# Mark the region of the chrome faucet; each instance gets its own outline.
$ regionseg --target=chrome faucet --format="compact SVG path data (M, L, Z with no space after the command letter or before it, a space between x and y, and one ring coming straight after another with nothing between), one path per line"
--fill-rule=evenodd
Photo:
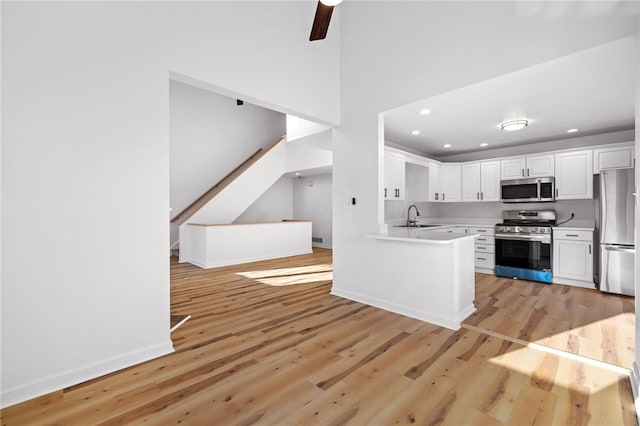
M409 206L407 214L407 227L412 226L417 226L417 217L421 216L420 215L416 205L413 204ZM412 220L410 218L410 214L411 208L414 208L416 212L416 218Z

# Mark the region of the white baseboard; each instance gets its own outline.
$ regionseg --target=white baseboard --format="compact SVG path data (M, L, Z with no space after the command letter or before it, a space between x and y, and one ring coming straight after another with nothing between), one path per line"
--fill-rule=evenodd
M442 315L419 310L414 308L398 304L384 300L341 289L336 289L335 287L331 289L331 294L368 305L409 317L454 330L458 330L463 320L476 310L474 305L466 307L454 318L449 318Z
M115 358L108 359L98 363L70 371L65 372L47 377L39 381L30 383L19 387L7 390L3 390L1 396L1 408L3 408L71 386L153 359L171 353L175 351L170 340L169 341L126 354Z
M332 246L330 245L318 243L312 243L313 248L314 247L317 247L329 249L332 249Z
M204 262L194 259L184 260L195 265L205 269L227 266L248 263L272 259L294 256L313 253L311 249L305 250L279 253L261 256L256 256L244 258L229 259L213 262Z
M552 276L552 282L553 284L557 284L568 285L578 287L591 289L595 289L596 288L593 282L589 282L569 279L556 277L557 276Z

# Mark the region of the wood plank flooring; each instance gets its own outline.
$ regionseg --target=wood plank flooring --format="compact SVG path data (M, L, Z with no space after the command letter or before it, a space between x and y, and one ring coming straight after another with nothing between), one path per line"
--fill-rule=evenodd
M539 344L630 369L634 360L635 338L635 310L633 297L608 294L602 293L596 290L555 284L551 285L528 281L503 278L477 273L475 303L478 310L463 323L510 337Z
M622 341L630 322L613 321L593 332L588 326L596 322L587 310L609 312L595 315L598 321L628 312L630 305L621 303L616 312L613 300L599 301L603 295L597 292L556 297L554 288L520 287L524 282L495 281L495 277L477 275L478 313L469 319L468 328L453 331L330 295L331 277L331 250L316 249L314 254L209 270L171 262L172 315L191 315L191 319L173 333L175 353L5 409L1 411L2 424L69 424L236 425L266 424L283 425L378 425L401 424L450 425L589 425L635 425L636 421L628 376L495 337L495 330L509 336L542 340L552 327L539 312L557 315L558 306L577 304L592 308L576 310L579 346L594 346L583 342L605 334L617 360L623 359ZM574 349L576 339L568 326L561 330L568 333ZM493 335L482 332L483 325L491 326Z

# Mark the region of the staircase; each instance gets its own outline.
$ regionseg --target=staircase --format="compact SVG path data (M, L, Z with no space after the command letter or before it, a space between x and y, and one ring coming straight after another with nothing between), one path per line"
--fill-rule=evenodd
M332 165L332 152L316 148L287 143L285 135L266 150L258 150L221 180L172 219L171 223L177 223L178 229L180 263L190 258L189 233L185 231L188 225L231 224L266 191L279 179L286 173L328 166Z

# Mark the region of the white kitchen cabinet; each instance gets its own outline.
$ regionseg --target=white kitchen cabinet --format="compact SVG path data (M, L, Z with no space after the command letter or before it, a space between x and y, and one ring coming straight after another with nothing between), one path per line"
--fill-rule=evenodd
M593 150L582 150L555 154L555 167L556 171L555 175L556 195L556 200L575 199L593 199Z
M506 159L501 161L501 179L505 180L512 179L530 178L537 177L550 177L554 176L555 170L554 165L555 161L554 154L546 154L544 155L535 155L523 157L515 157Z
M442 186L442 167L439 163L433 162L429 162L428 168L429 182L428 184L429 188L429 201L441 201L442 196L441 192Z
M429 201L454 202L462 200L462 177L460 164L442 164L435 162L429 162Z
M398 155L389 152L385 152L384 177L384 196L385 200L404 200L405 190L405 160Z
M504 180L524 178L526 176L524 175L526 166L526 157L513 157L501 161L501 179Z
M405 165L405 199L412 202L425 202L429 200L429 190L428 186L429 178L429 169L424 165L416 164L406 160Z
M481 173L480 177L481 187L481 201L500 201L500 161L481 162Z
M526 159L526 170L525 177L551 177L555 176L555 158L553 154L549 154L545 155L527 156Z
M586 231L564 230L556 227L553 232L553 282L557 283L575 285L589 288L593 288L593 231Z
M487 273L493 273L495 266L495 250L494 227L480 227L477 226L473 227L469 227L470 234L477 234L478 236L475 240L474 256L476 272Z
M462 201L480 201L480 178L481 172L480 163L472 163L470 164L466 164L462 166Z
M443 229L442 231L447 233L460 234L469 234L469 227L461 226L454 226L452 227Z
M489 162L482 162L466 164L462 165L462 201L500 201L500 161L491 161Z
M627 146L623 147L594 149L594 174L599 174L603 170L618 169L633 168L635 165L635 151L633 146Z
M461 201L462 186L461 173L461 165L458 164L454 165L446 164L442 166L442 201L451 202Z

